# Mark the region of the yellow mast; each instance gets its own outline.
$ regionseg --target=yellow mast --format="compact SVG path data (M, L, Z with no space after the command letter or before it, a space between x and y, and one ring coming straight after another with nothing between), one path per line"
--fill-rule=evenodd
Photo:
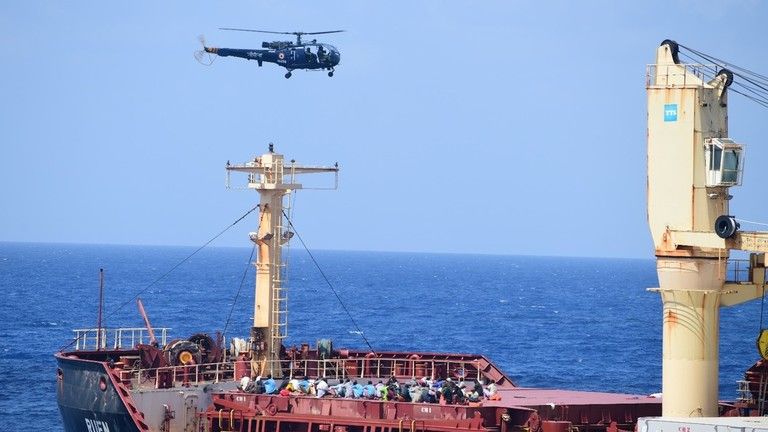
M711 80L705 81L700 67L680 64L677 57L677 43L665 40L657 51L655 64L649 66L647 77L648 113L648 220L655 247L660 294L663 302L663 415L685 417L718 416L719 308L741 303L762 296L765 282L764 254L751 254L749 281L739 283L726 281L726 267L730 249L768 252L768 233L740 232L734 218L729 215L730 187L740 185L743 165L743 146L728 138L727 88L733 78L729 71L722 70Z
M283 155L275 153L271 142L268 152L242 165L232 165L228 163L226 167L227 172L244 172L248 174L248 188L256 190L260 194L258 232L250 232L250 237L258 249L257 260L254 264L256 269L253 324L250 336L252 375L265 375L269 373L276 377L282 376L282 369L279 364L283 340L287 337L287 299L283 284L284 270L282 250L294 234L288 229L284 216L284 201L291 192L303 188L301 184L294 182L296 174L333 172L338 176L338 167L316 167L296 165L293 160L286 164Z

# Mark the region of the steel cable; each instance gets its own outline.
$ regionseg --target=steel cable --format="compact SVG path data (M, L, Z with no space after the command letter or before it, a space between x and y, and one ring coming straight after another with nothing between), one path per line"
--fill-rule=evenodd
M347 314L350 320L356 329L357 332L362 338L371 351L375 353L374 349L355 320L330 281L309 249L301 236L296 229L290 218L286 215L285 211L282 212L288 223L290 227L291 227L318 270L321 275L337 299L341 306Z
M165 278L183 264L190 259L200 251L237 224L244 219L255 210L260 207L260 205L256 205L225 228L175 265L169 270L155 280L140 291L133 297L127 301L121 304L107 315L103 318L105 319L112 316L117 312L130 303L134 302L140 295ZM83 334L82 336L75 338L69 343L61 347L58 351L62 351L71 346L84 336Z
M684 49L695 55L704 61L712 63L721 68L728 68L734 76L738 77L750 84L749 85L738 81L734 83L744 89L744 92L731 87L730 90L755 102L764 107L768 108L768 78L766 76L738 66L710 55L701 52L686 46L678 44L679 47ZM712 71L714 76L717 74L717 70L705 64L701 64L702 68ZM684 53L680 53L685 57L699 63L699 61L691 56ZM745 91L753 94L752 95L746 94Z
M242 277L240 283L238 290L233 301L233 303L228 315L224 328L222 332L222 336L225 335L238 299L242 290L249 269L250 269L255 251L257 245L254 243ZM258 233L260 229L265 213L262 213L258 223L256 232ZM258 204L256 207L259 208Z

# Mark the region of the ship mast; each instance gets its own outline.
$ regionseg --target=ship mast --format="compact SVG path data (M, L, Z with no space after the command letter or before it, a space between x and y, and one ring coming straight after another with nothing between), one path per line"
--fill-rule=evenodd
M276 377L282 376L282 369L279 363L284 340L287 336L287 299L284 283L284 268L282 250L294 234L288 229L284 216L285 200L291 192L303 188L301 184L295 182L296 174L321 173L332 173L336 174L335 185L338 178L338 167L301 166L295 164L292 159L287 165L283 155L274 152L273 144L270 143L268 152L242 165L232 165L227 162L228 183L229 187L229 172L243 172L248 174L247 188L256 190L260 195L258 232L250 232L250 238L257 246L256 275L253 320L250 338L252 375L265 375L269 373Z
M679 64L678 45L672 41L664 41L657 51L656 64L649 66L647 77L648 112L648 221L654 242L660 288L654 290L660 293L663 304L663 362L662 371L663 415L681 417L709 417L718 416L719 307L734 305L760 297L765 292L765 254L768 249L768 232L738 232L739 225L729 211L730 187L742 184L743 146L728 138L727 89L734 77L728 70L719 70L712 80L704 81L702 66ZM748 277L744 280L728 281L727 262L731 249L759 252L751 254Z

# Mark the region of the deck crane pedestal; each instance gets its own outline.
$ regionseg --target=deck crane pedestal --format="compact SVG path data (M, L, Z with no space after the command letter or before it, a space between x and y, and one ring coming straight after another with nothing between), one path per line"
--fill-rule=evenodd
M734 77L727 69L718 70L712 80L705 80L702 66L681 64L678 59L678 44L667 39L657 50L656 63L648 67L647 80L648 110L648 220L655 247L659 288L651 289L660 293L663 304L663 415L679 417L718 416L719 307L736 305L763 296L765 287L765 254L768 250L768 232L739 232L739 225L729 211L730 187L741 185L744 162L743 146L728 137L727 90ZM728 281L727 264L731 249L751 251L748 277L742 282Z

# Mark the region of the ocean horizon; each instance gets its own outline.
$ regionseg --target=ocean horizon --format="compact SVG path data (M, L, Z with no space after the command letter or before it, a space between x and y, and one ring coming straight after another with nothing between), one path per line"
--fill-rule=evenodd
M288 252L289 325L288 346L330 338L336 348L369 349L357 330L358 326L374 349L484 354L521 386L647 394L661 392L661 301L658 294L646 290L658 286L654 259L557 257L477 254L312 250L313 255L346 307L342 307L307 252L295 245ZM151 246L0 242L0 284L6 300L0 304L4 345L0 353L4 390L0 395L0 411L9 424L24 424L30 412L35 412L37 429L63 431L55 399L55 352L72 340L74 328L96 327L100 267L105 271L105 327L144 327L135 305L135 296L140 296L154 327L169 327L172 339L227 328L226 337L247 337L253 306L253 266L249 264L251 248L227 246L205 248L157 283L152 283L198 248L189 246ZM737 394L736 382L759 357L755 347L761 314L760 300L721 310L720 399L733 400Z

